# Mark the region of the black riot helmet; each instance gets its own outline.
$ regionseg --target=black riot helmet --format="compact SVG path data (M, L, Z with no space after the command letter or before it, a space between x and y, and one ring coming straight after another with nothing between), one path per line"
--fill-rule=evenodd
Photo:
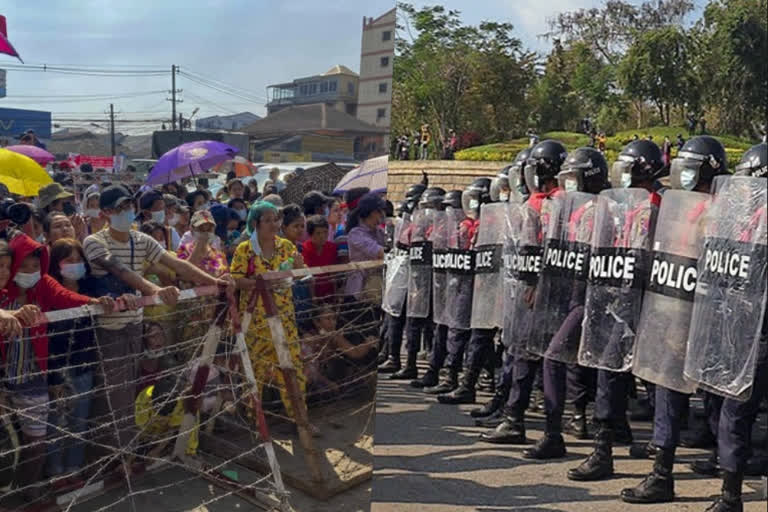
M753 146L745 152L735 170L735 175L750 176L768 178L768 145L764 142Z
M405 193L404 208L404 212L410 214L414 212L424 191L426 190L427 186L423 184L415 184L410 186L409 186Z
M660 177L665 167L660 148L651 140L641 139L628 143L621 152L611 168L610 175L610 181L615 188L627 188L643 181L652 181Z
M442 188L438 187L430 187L425 190L421 196L419 203L419 208L429 208L442 210L442 203L447 192Z
M462 207L466 216L472 219L478 219L481 205L491 202L490 194L490 190L492 182L491 178L477 178L462 192Z
M671 161L670 170L670 185L676 189L693 190L699 185L710 185L715 177L727 173L727 159L725 149L721 142L715 138L707 135L690 138L678 152L677 156Z
M525 168L525 178L526 184L529 190L538 192L542 190L544 182L551 180L555 180L567 156L567 150L561 142L549 139L538 143L532 149L526 161Z
M558 176L559 185L567 192L580 191L597 194L610 186L608 182L608 164L601 152L591 147L583 147L570 152Z
M445 194L442 205L446 208L450 207L457 210L462 209L462 196L463 192L460 190L452 190Z
M504 202L509 200L510 194L510 170L512 166L510 165L503 168L499 173L492 181L490 192L490 197L492 202Z

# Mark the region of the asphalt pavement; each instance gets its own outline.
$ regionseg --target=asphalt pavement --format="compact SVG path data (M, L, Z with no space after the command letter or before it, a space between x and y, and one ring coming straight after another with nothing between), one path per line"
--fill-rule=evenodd
M505 512L509 511L552 512L703 512L719 492L721 480L697 476L687 466L691 461L708 456L705 450L680 449L677 457L675 487L677 499L674 503L661 505L629 505L618 499L621 489L638 484L651 469L652 461L630 459L627 446L614 449L616 477L607 481L587 483L573 482L566 478L567 470L578 465L591 451L592 441L581 441L566 435L568 454L566 459L547 462L529 461L521 457L524 446L498 446L478 441L482 428L476 427L467 413L473 406L440 405L434 398L408 386L407 382L391 381L380 375L377 394L372 512ZM744 484L745 512L767 512L766 502L758 498L759 479L751 479ZM528 421L528 437L531 443L542 437L543 415L531 414ZM650 436L651 423L634 423L635 440L647 440ZM490 397L482 393L477 400L481 404Z

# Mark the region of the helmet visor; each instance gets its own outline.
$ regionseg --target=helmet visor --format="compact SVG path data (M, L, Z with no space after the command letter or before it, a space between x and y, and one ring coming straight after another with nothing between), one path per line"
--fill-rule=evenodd
M509 179L505 176L499 176L494 178L491 185L489 194L493 202L508 202L510 195L510 190Z
M524 175L526 184L529 190L533 192L540 192L540 187L541 185L539 177L538 168L538 161L535 159L529 159L526 163L524 169Z
M610 175L610 180L613 188L629 188L632 184L632 168L635 162L628 160L618 160L612 164Z
M670 184L674 189L693 190L699 182L701 169L704 162L703 160L689 157L679 157L672 159L670 167Z
M479 219L480 201L480 196L478 190L471 188L469 188L462 192L462 207L466 216L472 219Z
M583 172L582 168L572 167L561 171L558 175L558 183L560 188L565 191L568 192L582 191L584 189L583 180Z

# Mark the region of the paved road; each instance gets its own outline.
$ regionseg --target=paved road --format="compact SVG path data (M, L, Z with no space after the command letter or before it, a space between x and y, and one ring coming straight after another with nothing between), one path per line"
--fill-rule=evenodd
M577 465L591 450L591 443L567 437L569 456L566 460L546 463L528 461L521 457L522 447L500 447L477 441L481 429L476 427L466 413L472 406L450 406L437 403L435 399L401 383L380 379L378 383L372 512L502 512L511 511L584 512L693 512L704 511L719 490L720 480L701 478L690 471L685 464L706 453L696 450L680 450L676 482L677 501L672 505L634 506L625 504L616 498L622 488L638 483L651 467L651 461L637 461L629 458L626 447L615 449L617 479L592 484L572 482L565 477L567 469ZM746 512L766 512L766 503L758 500L749 485L757 487L757 480L751 480L743 489L750 501L745 506ZM529 439L539 439L544 419L539 416L529 423ZM633 425L636 438L648 439L650 424Z

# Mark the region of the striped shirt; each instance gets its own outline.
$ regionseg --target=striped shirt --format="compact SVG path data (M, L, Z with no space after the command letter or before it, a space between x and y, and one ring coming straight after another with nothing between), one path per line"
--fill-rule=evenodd
M45 376L40 370L36 361L29 330L25 327L20 338L10 339L6 361L5 375L6 379L5 384L9 390L17 392L35 390L33 391L47 390L47 381ZM15 300L10 309L15 310L20 309L22 305Z
M151 264L158 262L165 251L157 241L144 233L132 230L129 233L131 241L125 242L118 241L111 237L109 229L105 229L86 238L83 245L86 257L91 267L92 275L97 278L105 277L109 272L103 267L97 264L96 260L112 257L140 276L143 272L144 262ZM143 316L143 308L136 311L128 311L103 315L99 317L99 326L109 329L119 329L129 324L141 323Z

